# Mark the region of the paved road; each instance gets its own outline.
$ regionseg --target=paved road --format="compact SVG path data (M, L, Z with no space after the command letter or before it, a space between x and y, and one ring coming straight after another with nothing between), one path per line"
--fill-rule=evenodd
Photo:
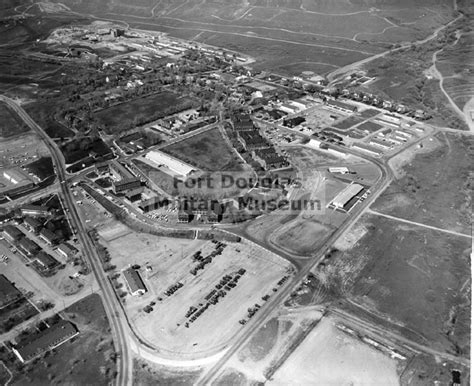
M23 121L34 131L38 134L48 147L52 157L60 184L64 200L66 211L69 215L71 222L75 227L75 231L84 249L84 256L95 277L100 287L105 310L110 323L117 352L121 354L118 361L118 373L116 380L116 385L131 385L133 373L133 359L129 350L124 317L113 288L107 278L102 269L99 257L81 221L75 206L75 202L67 183L64 158L56 144L32 118L14 101L4 96L0 96L0 101L5 103L18 114Z

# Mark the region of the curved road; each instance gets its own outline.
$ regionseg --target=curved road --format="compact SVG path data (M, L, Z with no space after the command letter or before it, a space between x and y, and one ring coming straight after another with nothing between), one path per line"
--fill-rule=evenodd
M78 237L84 249L84 256L96 279L101 290L104 306L111 328L117 351L120 355L118 359L118 373L116 379L116 385L132 385L133 367L133 359L128 346L124 317L114 291L107 277L102 269L99 257L81 221L75 206L71 191L68 186L66 180L65 163L63 155L55 143L44 131L25 111L22 107L13 100L4 96L0 95L0 100L6 104L19 115L20 118L35 132L40 136L50 150L64 199L64 203L72 224L76 228L74 232Z

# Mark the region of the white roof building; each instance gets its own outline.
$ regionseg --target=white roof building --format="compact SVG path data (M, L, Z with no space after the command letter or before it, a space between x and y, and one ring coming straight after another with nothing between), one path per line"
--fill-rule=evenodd
M332 204L337 208L343 208L350 200L364 189L365 188L361 185L357 184L350 184L343 190L333 199Z
M149 151L145 157L154 163L159 166L164 166L171 170L172 172L181 176L185 177L191 174L192 172L197 170L197 168L178 159L174 157L160 151Z
M345 174L349 173L349 169L346 167L331 167L328 169L330 173L336 173Z

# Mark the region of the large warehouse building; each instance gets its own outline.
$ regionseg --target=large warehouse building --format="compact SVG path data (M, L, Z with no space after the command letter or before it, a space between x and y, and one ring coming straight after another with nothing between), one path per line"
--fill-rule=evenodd
M197 171L195 167L167 154L160 151L151 151L146 154L146 158L150 160L159 166L164 166L171 170L174 173L180 176L186 177L190 175L193 171Z
M335 197L332 202L335 208L340 209L344 208L344 207L347 203L364 189L365 188L361 185L357 184L350 184Z

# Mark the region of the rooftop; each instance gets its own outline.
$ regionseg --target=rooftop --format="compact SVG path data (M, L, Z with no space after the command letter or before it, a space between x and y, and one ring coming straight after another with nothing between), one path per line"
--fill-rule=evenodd
M27 361L41 354L46 351L59 345L69 338L77 334L78 332L75 326L68 321L62 320L60 322L36 334L28 336L27 338L14 348L23 361Z
M137 292L138 291L142 291L146 292L146 288L140 275L139 272L132 268L128 268L127 270L123 271L123 274L126 280L132 294Z

